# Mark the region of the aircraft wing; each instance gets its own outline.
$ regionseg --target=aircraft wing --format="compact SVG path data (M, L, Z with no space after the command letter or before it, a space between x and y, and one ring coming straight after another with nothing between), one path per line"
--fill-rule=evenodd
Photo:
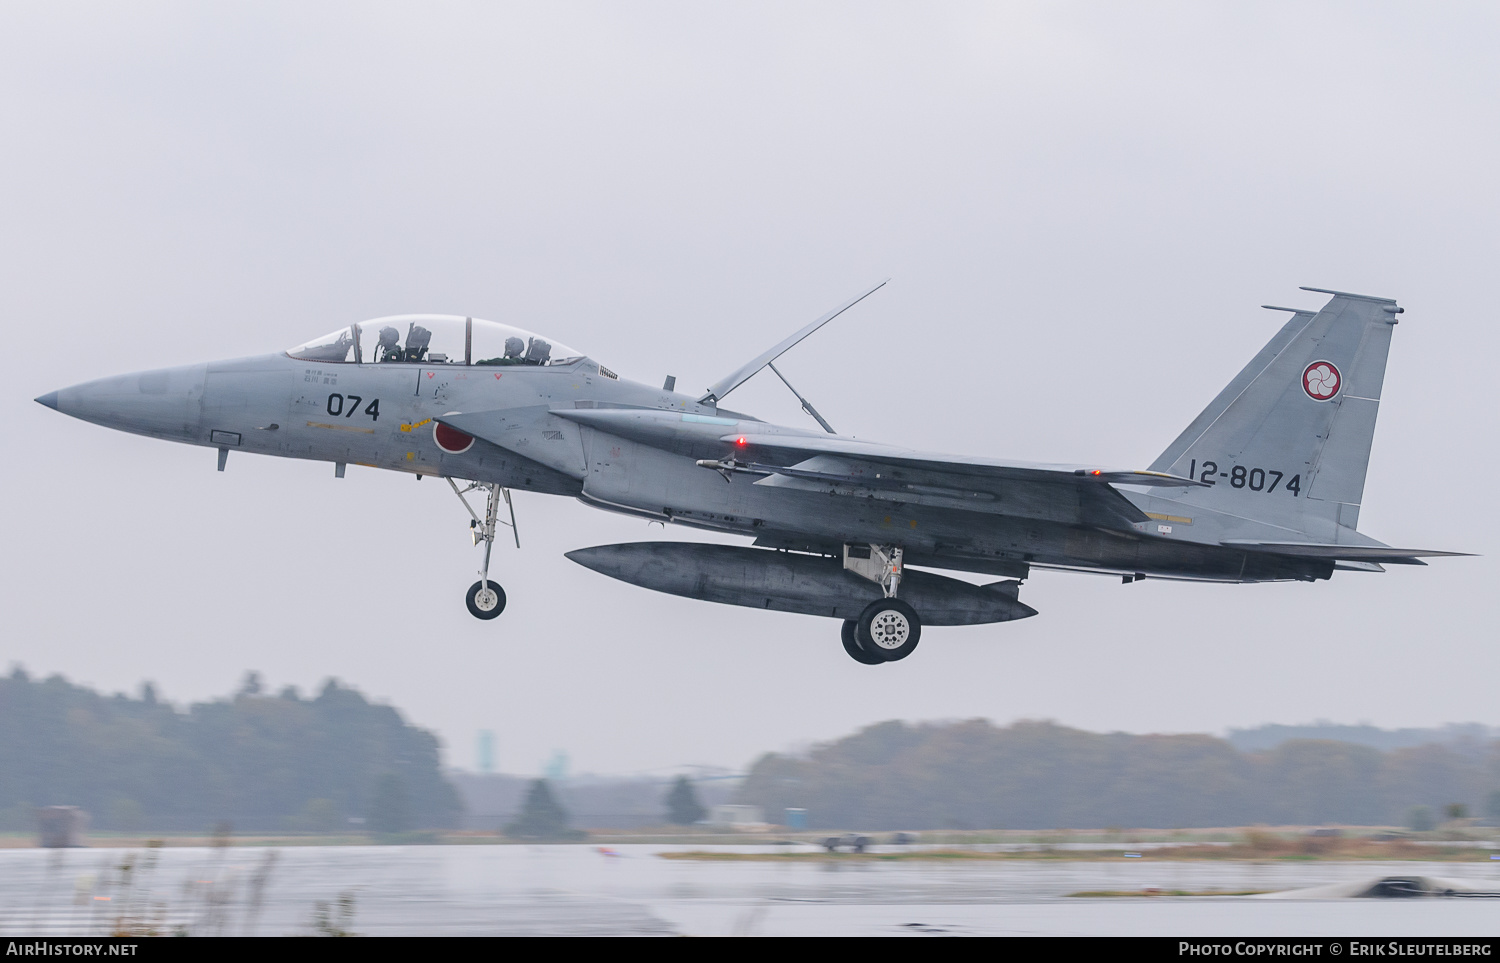
M758 484L951 506L1125 531L1149 518L1110 483L1181 487L1199 484L1189 479L1156 472L1110 470L1072 465L1042 464L928 453L837 436L803 434L793 435L762 432L721 436L720 440L732 444L738 469L766 475Z
M1127 484L1154 487L1203 487L1203 483L1189 478L1156 471L1107 469L1088 466L1037 463L930 453L842 437L753 433L723 435L720 440L738 447L771 450L784 454L833 455L856 460L978 478L1063 482L1071 485L1082 483Z
M548 410L549 416L699 460L701 467L763 475L756 484L971 509L1120 530L1145 522L1148 517L1112 485L1117 484L1181 487L1201 485L1192 479L1153 471L1114 470L1087 466L1033 463L938 454L821 433L772 427L761 422L683 412L636 408L602 409L557 407ZM481 437L488 426L445 415L439 420Z
M885 465L978 480L1010 479L1026 481L1180 487L1205 487L1201 481L1152 470L1120 470L1068 464L1045 464L934 453L809 431L778 429L740 416L731 418L646 408L573 408L557 406L547 409L548 415L667 450L699 457L733 451L738 461L745 455L764 455L766 472L790 474L786 468L822 456L869 464L872 470L854 473L861 482L871 483L880 478L879 466ZM436 420L489 440L490 422L502 412L444 415ZM970 483L955 480L955 487L970 487Z

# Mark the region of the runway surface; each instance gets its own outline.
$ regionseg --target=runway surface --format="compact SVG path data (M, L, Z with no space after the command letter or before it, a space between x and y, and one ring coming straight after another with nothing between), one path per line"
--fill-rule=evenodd
M279 935L341 930L361 935L836 935L1494 936L1500 929L1500 901L1491 899L1273 900L1233 897L1076 898L1078 891L1285 890L1384 876L1442 876L1500 886L1500 864L1481 855L1473 862L1400 863L1177 861L1151 859L849 862L708 862L661 859L662 845L335 846L331 847L0 850L0 935L102 935L117 929L205 935Z

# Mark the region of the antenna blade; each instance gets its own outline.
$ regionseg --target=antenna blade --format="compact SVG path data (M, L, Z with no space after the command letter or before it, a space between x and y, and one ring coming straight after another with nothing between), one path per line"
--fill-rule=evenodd
M711 386L700 399L698 403L717 403L771 362L823 326L889 282L889 277L868 290L851 299L808 325Z

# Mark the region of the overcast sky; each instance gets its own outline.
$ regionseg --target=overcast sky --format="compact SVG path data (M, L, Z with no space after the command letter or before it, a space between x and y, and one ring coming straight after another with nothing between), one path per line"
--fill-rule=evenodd
M500 768L530 774L557 748L583 770L624 774L698 763L743 767L763 750L801 747L882 719L1045 718L1093 730L1190 731L1318 719L1406 726L1500 720L1496 631L1496 267L1500 262L1500 15L1493 4L945 4L49 3L0 5L0 307L12 370L3 393L3 660L107 690L135 692L144 679L178 703L229 694L247 669L308 692L333 675L441 734L451 765L474 767L476 731L494 729ZM462 605L479 559L448 487L369 469L235 455L218 475L213 451L130 436L67 418L31 402L43 392L109 374L274 351L364 318L428 310L513 322L578 348L629 378L697 390L836 304L888 275L892 283L789 354L782 369L840 431L876 440L981 455L1145 467L1284 321L1259 304L1322 305L1302 284L1395 297L1408 309L1396 331L1360 526L1390 544L1483 554L1312 584L1214 586L1037 572L1020 596L1042 614L1015 624L928 630L916 655L897 665L862 667L843 653L834 621L686 601L608 580L562 557L587 544L695 536L533 493L516 497L523 549L500 547L493 570L510 595L504 616L481 624ZM762 375L734 394L731 406L783 423L812 426L779 382Z

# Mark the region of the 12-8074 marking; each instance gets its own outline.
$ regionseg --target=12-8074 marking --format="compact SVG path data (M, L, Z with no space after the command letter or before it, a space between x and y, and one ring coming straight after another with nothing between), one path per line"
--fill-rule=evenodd
M1300 495L1301 482L1299 473L1282 483L1285 473L1274 469L1250 468L1235 466L1229 471L1220 471L1217 463L1213 461L1204 461L1200 473L1197 461L1193 460L1190 465L1189 476L1209 485L1217 484L1219 479L1227 479L1231 487L1267 493L1277 490L1278 485L1285 491L1291 492L1295 498Z

